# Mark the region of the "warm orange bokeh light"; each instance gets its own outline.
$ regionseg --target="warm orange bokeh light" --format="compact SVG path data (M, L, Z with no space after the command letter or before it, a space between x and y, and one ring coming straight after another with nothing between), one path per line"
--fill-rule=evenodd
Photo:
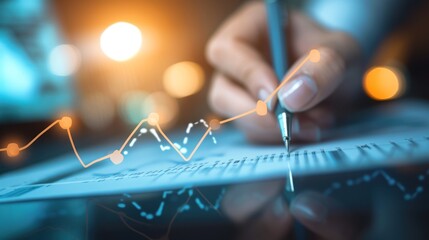
M399 97L403 91L404 86L403 82L404 80L401 74L397 71L389 67L376 67L371 69L366 73L364 78L363 85L364 89L368 96L376 100L387 100Z
M145 100L144 105L148 107L145 111L151 112L148 117L149 117L149 124L154 125L158 124L165 128L172 126L174 122L177 118L179 113L179 106L177 100L171 97L163 92L156 92L149 95Z
M168 67L164 74L163 80L163 84L165 89L171 96L179 98L185 97L193 94L199 91L202 87L204 83L204 71L199 64L192 62L186 61L184 62L180 62Z

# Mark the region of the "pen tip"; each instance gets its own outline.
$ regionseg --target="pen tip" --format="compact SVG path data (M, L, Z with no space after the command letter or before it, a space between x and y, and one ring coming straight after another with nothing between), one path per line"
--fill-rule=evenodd
M284 143L285 147L287 152L289 153L289 140L285 140Z

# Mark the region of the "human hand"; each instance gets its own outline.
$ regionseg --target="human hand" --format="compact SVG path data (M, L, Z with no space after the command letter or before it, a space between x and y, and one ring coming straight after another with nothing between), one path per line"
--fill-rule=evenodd
M291 12L289 22L290 39L288 39L290 57L297 63L303 60L311 49L317 49L322 57L318 63L307 62L296 73L278 92L278 97L282 105L292 112L299 112L294 118L292 125L292 134L294 139L308 141L320 140L320 128L331 127L335 122L333 110L319 104L333 93L344 79L350 69L359 61L359 48L354 39L344 33L330 31L323 28L303 14L296 12ZM266 11L263 2L253 2L247 4L226 21L210 41L207 47L207 58L214 67L215 71L209 96L210 105L216 113L226 117L233 117L254 108L258 99L264 100L278 85L274 72L269 63L269 48L267 32ZM281 140L280 133L275 116L271 113L264 117L254 114L238 120L237 126L244 131L249 140L260 142L276 142ZM273 109L276 98L267 105Z

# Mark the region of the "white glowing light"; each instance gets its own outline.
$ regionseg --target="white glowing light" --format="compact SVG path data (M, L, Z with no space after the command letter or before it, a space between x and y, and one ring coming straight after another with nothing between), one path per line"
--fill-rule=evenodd
M105 55L112 59L116 61L125 61L131 58L138 53L141 47L142 43L142 38L141 31L135 26L129 23L125 22L117 22L117 23L110 25L102 34L100 38L100 46Z

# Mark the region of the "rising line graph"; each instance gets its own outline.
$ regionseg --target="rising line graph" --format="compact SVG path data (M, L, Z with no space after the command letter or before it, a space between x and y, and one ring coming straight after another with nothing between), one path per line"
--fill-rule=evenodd
M214 119L210 121L209 126L191 152L187 157L176 146L165 133L159 124L159 115L156 113L150 113L148 117L140 121L126 139L119 149L115 150L111 153L86 163L82 159L75 145L71 130L72 124L72 118L65 116L57 120L52 123L38 134L30 141L25 145L21 147L16 143L9 143L6 148L0 148L0 152L6 152L9 157L13 157L18 156L20 152L28 148L47 132L55 126L58 125L64 130L66 130L70 144L77 159L82 166L82 167L87 168L97 163L110 159L111 162L117 165L123 162L124 158L123 152L125 148L140 127L145 123L147 123L157 129L161 135L183 160L186 162L190 161L208 135L213 130L218 130L222 125L239 119L255 113L261 117L267 115L267 105L283 86L308 62L317 63L320 59L320 51L313 49L287 74L283 80L271 94L266 99L257 101L255 108L249 110L241 114L222 120Z

